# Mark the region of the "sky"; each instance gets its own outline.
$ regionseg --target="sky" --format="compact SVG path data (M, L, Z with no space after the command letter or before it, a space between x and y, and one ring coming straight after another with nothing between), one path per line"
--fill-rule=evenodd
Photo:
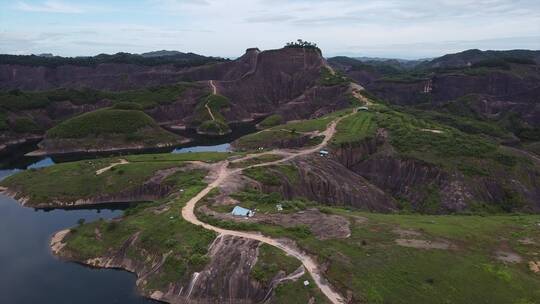
M395 0L147 0L0 0L0 53L19 54L51 53L63 56L85 56L106 53L126 52L137 53L166 49L232 58L241 56L247 47L258 47L262 50L280 48L288 41L302 39L317 43L326 57L340 55L403 58L408 59L434 57L473 48L486 49L540 49L540 0L433 0L429 1Z

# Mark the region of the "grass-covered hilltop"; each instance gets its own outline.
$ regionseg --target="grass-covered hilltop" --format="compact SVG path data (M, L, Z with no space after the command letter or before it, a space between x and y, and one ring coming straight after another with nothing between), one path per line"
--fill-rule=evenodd
M5 179L0 185L26 205L41 208L69 207L110 202L143 202L127 209L121 218L83 223L54 235L51 245L53 250L60 257L98 267L122 268L136 273L138 290L145 296L167 302L238 303L494 303L530 304L540 302L540 220L538 200L540 165L537 159L520 150L503 146L491 137L466 132L428 117L415 115L376 101L363 90L353 96L355 106L315 118L284 123L273 116L259 126L262 130L236 140L234 153L151 154L71 162L19 173ZM236 205L256 211L253 217L240 217L230 214ZM104 111L134 111L108 109Z
M161 128L150 116L139 110L117 108L102 109L80 115L65 121L47 131L44 139L39 145L43 152L49 154L92 151L100 151L159 147L176 145L185 140L178 136Z

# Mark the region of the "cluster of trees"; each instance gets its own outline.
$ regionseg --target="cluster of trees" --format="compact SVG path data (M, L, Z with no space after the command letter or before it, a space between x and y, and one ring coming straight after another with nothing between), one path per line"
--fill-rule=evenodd
M0 55L0 64L13 64L33 66L40 66L55 67L63 65L92 66L105 63L112 63L133 64L151 66L167 64L172 64L179 67L186 67L202 65L217 62L226 61L226 59L213 57L208 57L192 53L181 53L173 55L148 57L134 54L120 52L112 55L102 54L91 57L72 57L23 55Z
M286 43L285 47L288 48L311 48L318 49L317 45L318 44L310 42L301 40L303 39L299 39L295 42L290 42Z

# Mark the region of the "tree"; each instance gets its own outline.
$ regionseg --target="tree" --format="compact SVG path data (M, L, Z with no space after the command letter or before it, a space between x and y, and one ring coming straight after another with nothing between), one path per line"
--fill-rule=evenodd
M301 39L297 39L297 41L295 42L290 42L286 43L285 47L288 48L311 48L318 49L317 44L312 42L304 41Z

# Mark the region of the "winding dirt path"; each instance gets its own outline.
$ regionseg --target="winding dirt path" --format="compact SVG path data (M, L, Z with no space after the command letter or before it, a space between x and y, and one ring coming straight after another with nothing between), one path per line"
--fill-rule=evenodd
M215 95L217 94L217 88L214 83L213 80L210 80L209 83L212 89L212 94ZM215 121L215 118L209 106L208 105L208 101L205 105L205 107L207 110L212 120Z
M217 95L217 87L215 85L213 80L211 80L209 81L209 85L210 85L212 89L212 93L213 95Z
M103 168L96 171L96 175L99 175L111 169L116 166L130 163L128 161L124 159L120 159L119 162L115 163L113 163L109 166Z
M211 117L212 120L215 121L215 118L209 106L208 107L208 102L206 105L205 103L205 108L206 108L208 112Z
M229 230L213 226L199 220L194 213L197 202L204 198L211 190L218 187L229 177L246 169L256 167L269 166L285 162L297 157L313 153L318 151L325 146L334 135L336 131L336 126L340 120L354 113L352 113L338 118L331 122L327 128L322 134L324 138L320 144L314 147L295 151L275 150L263 153L253 154L249 154L235 161L241 161L266 154L273 154L284 155L284 158L274 161L252 165L245 168L228 169L229 161L223 161L217 165L215 170L212 175L215 176L215 180L204 189L186 203L182 210L182 217L187 221L191 223L216 232L222 235L231 235L259 241L271 245L280 249L299 260L311 275L317 285L323 293L332 303L337 304L345 303L344 299L323 277L320 268L315 260L295 247L289 245L272 238L263 235L259 233Z

